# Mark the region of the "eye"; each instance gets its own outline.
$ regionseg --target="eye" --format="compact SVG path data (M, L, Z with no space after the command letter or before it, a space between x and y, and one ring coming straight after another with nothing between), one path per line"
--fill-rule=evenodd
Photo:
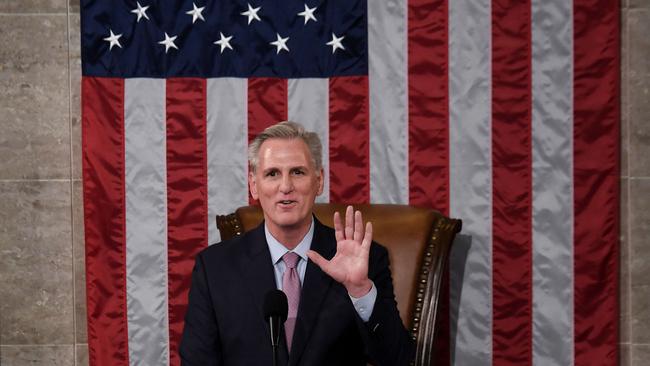
M292 170L292 174L297 175L304 175L305 173L303 169L302 169L297 168Z
M278 174L277 170L269 170L271 171L267 171L265 175L267 177L276 177Z

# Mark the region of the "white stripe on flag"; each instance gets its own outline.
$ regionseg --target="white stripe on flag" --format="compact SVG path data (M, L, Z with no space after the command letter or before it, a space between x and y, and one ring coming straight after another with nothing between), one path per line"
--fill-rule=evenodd
M572 66L573 34L572 3L564 0L532 0L532 95L533 99L532 128L533 205L532 209L533 241L533 310L533 365L573 365L573 207L572 180L573 162L572 143L573 138L572 119L573 82Z
M288 119L302 124L308 131L312 131L317 133L321 139L323 151L322 152L324 175L324 185L323 194L317 197L316 201L325 203L329 202L329 80L325 78L307 78L303 79L288 79Z
M490 365L492 361L492 222L491 77L491 10L489 0L471 1L449 1L449 46L450 154L450 216L463 218L463 231L456 239L450 258L450 306L452 358L455 365Z
M130 364L165 365L169 363L168 328L167 242L166 141L165 96L165 79L125 79L125 175L127 307L129 350Z
M369 114L370 158L370 201L374 203L390 203L409 204L408 136L407 49L407 0L383 0L373 2L372 6L368 6L369 98L370 110Z
M218 243L220 239L215 220L217 214L230 214L237 208L248 204L247 176L248 172L247 157L247 79L241 78L215 78L207 80L207 123L208 205L208 244Z

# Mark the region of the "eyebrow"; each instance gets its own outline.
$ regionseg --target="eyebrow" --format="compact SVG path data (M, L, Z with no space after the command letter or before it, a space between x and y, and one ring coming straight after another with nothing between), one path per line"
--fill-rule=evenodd
M280 171L281 169L277 167L269 167L271 168L264 169L262 172L265 174L272 171ZM290 167L289 170L293 170L297 169L304 170L308 170L308 167L306 166L301 165L299 166Z

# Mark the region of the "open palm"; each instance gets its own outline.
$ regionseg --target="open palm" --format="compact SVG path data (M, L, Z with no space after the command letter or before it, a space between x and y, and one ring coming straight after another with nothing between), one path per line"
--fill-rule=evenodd
M360 297L366 294L373 285L368 278L368 268L369 252L372 240L372 225L369 221L364 227L361 212L353 210L352 206L347 206L344 227L342 223L340 213L334 212L334 226L337 243L337 252L331 260L327 260L317 253L310 250L308 254L309 258L331 277L338 282L344 285L351 296Z

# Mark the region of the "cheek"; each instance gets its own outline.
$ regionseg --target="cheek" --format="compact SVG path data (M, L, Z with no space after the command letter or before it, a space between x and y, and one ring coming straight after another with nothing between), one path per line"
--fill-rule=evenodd
M276 189L275 188L276 185L272 183L267 182L265 183L257 186L258 194L259 195L263 195L268 196L273 195Z
M321 184L319 179L317 178L315 178L311 183L311 189L312 193L317 195L321 189Z

